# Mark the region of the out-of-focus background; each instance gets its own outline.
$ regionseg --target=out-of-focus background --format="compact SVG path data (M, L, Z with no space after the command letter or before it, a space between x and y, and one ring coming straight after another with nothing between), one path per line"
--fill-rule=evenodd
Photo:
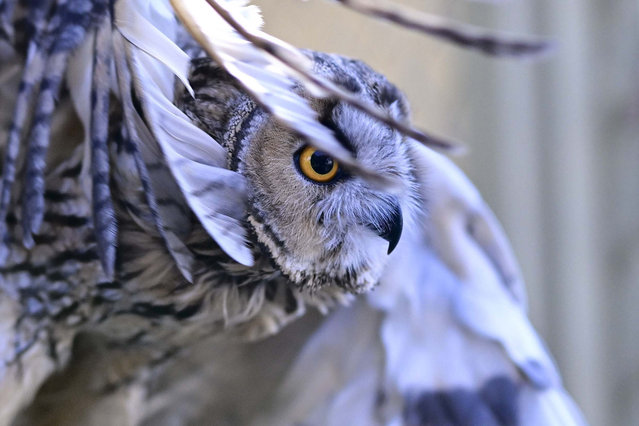
M338 4L320 0L256 0L264 13L267 31L298 46L361 58L390 78L406 93L412 104L414 120L421 128L465 141L471 150L456 160L471 177L495 211L509 235L527 280L531 318L555 355L567 387L593 425L635 425L639 420L639 185L639 2L635 0L515 0L487 3L458 0L398 0L411 7L495 29L549 36L555 40L558 48L545 60L525 61L489 58L349 12Z

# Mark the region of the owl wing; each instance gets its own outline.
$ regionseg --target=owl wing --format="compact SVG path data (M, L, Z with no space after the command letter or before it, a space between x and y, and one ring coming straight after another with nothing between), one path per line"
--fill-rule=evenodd
M579 425L585 423L580 413L563 389L558 373L544 345L526 317L523 283L515 260L503 231L473 185L451 161L427 148L415 145L416 166L427 212L419 223L405 224L404 234L377 289L355 305L333 313L312 337L301 352L271 404L273 408L256 423L265 424L354 424L557 425Z
M419 424L451 422L463 424L530 424L561 425L582 424L583 420L562 387L558 373L545 347L526 316L523 282L508 242L500 226L474 186L452 162L428 149L415 145L417 166L428 212L423 222L409 230L403 245L384 276L380 292L371 296L369 302L384 312L380 333L385 352L385 376L404 398L404 416Z

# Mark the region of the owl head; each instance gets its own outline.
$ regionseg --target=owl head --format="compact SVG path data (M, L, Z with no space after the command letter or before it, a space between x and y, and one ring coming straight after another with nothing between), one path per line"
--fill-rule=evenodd
M365 292L377 283L388 258L400 239L403 226L414 215L417 195L409 145L403 135L351 106L331 99L316 99L296 88L316 111L322 124L332 130L339 142L363 165L401 183L389 194L358 176L352 174L329 155L314 148L298 135L287 129L256 104L230 80L225 80L211 63L202 63L194 70L195 75L210 75L217 72L217 78L205 85L193 84L201 101L187 108L190 115L219 141L223 141L229 153L229 166L245 177L247 190L246 225L255 245L293 284L312 291L328 286L338 286L350 292ZM408 107L403 95L385 78L361 62L334 55L308 52L314 63L315 72L331 80L401 121L408 120Z

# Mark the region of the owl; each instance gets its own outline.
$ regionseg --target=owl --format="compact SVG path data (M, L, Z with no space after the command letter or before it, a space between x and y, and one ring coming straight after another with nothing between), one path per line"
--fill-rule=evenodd
M3 160L0 211L6 218L0 228L0 356L0 424L74 424L439 425L584 424L581 415L563 389L556 367L526 317L523 282L503 231L471 183L451 161L406 135L411 118L406 97L385 77L358 60L312 51L286 51L317 80L294 83L235 33L215 33L220 47L210 56L177 22L168 2L71 0L47 4L49 15L29 2L0 2L4 38L12 42L2 64L20 63L3 74L4 103L13 103L10 124L1 131ZM245 22L255 19L242 3L228 2L240 8ZM328 89L342 97L325 96Z

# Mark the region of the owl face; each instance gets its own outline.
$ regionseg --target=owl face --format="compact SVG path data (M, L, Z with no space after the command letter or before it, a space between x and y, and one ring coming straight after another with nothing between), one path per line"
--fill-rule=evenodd
M252 135L235 146L234 165L246 178L248 193L248 224L259 245L289 279L303 288L314 290L330 285L336 285L352 292L363 292L377 283L390 253L399 240L404 222L412 216L416 192L408 145L402 135L347 104L332 101L307 98L318 114L322 123L333 131L339 142L353 154L363 165L384 175L397 178L402 184L390 194L379 190L361 178L350 174L328 155L316 149L266 115L245 119L242 132ZM385 78L359 62L331 55L312 53L317 71L399 119L406 119L407 107L402 95Z

